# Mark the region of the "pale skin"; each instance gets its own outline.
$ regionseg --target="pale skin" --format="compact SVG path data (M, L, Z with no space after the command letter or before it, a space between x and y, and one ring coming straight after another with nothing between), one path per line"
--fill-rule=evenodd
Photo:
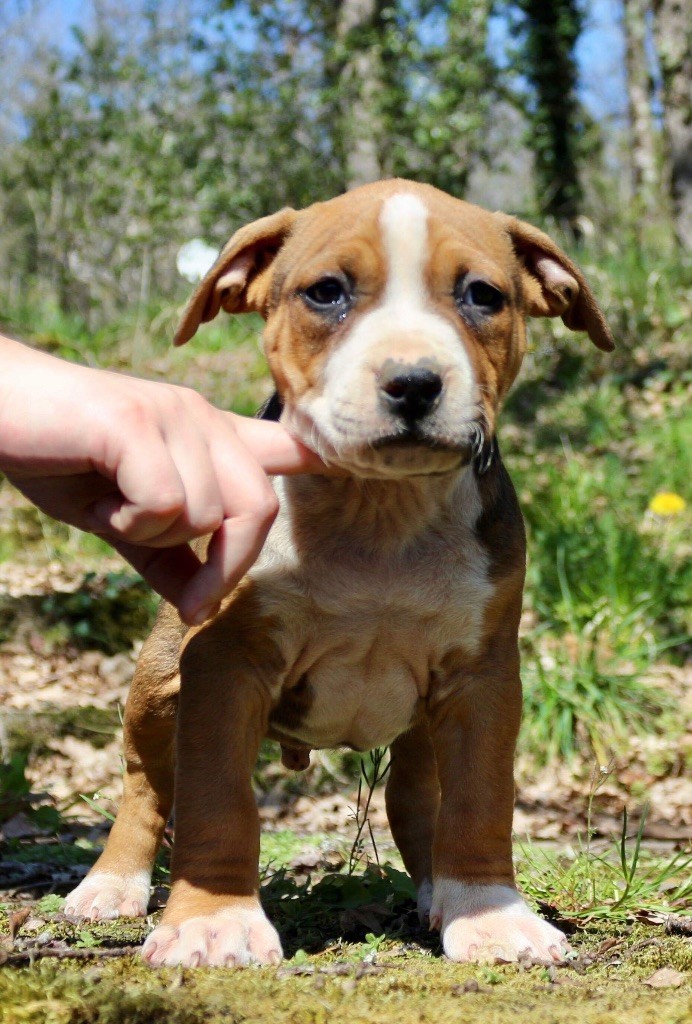
M279 508L268 475L327 472L321 460L277 423L246 418L217 409L193 390L72 364L0 335L0 470L31 501L50 516L104 537L191 626L208 618L256 560ZM206 560L202 562L189 542L211 534Z

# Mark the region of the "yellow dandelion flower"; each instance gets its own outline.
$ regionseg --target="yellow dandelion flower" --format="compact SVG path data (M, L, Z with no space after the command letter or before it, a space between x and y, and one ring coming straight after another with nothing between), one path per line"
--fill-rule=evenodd
M650 511L659 516L664 517L670 517L678 515L684 511L686 507L686 502L681 496L673 492L658 492L651 500L648 507Z

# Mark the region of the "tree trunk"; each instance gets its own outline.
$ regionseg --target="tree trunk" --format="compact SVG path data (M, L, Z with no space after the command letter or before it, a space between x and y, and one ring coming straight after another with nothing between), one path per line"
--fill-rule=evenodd
M526 17L523 69L535 92L535 108L530 114L533 131L532 147L534 152L538 202L543 213L554 218L574 233L578 233L575 226L580 213L583 196L579 173L582 154L583 127L577 96L577 65L574 51L583 23L583 14L577 0L516 0Z
M627 82L630 124L632 182L635 197L643 212L654 212L658 204L661 185L657 155L657 136L652 109L652 81L646 53L647 17L651 10L649 0L623 0L625 31Z
M655 36L663 83L664 121L667 155L667 173L673 206L676 235L681 246L689 249L692 245L692 102L690 90L692 79L692 20L687 0L655 0Z
M379 179L382 175L381 152L381 138L382 130L378 99L382 84L381 56L376 39L381 29L381 17L385 2L381 0L342 0L340 6L337 33L338 42L345 52L340 74L340 98L342 130L342 150L344 154L346 184L349 189Z

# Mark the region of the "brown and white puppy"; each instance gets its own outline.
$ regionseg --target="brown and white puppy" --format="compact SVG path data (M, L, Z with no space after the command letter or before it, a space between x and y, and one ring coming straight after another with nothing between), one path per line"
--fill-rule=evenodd
M145 913L153 862L175 792L176 833L172 891L162 921L145 942L144 956L152 965L275 963L282 955L279 937L262 910L258 894L259 823L250 777L263 737L280 741L287 764L305 766L310 749L346 745L361 750L391 744L392 766L385 795L392 833L418 890L420 916L441 929L445 953L454 960L562 956L565 936L531 911L515 888L512 863L513 757L521 710L518 641L525 549L522 515L495 441L495 416L523 360L526 316L559 316L605 351L613 348L610 332L580 271L544 233L507 215L484 211L422 184L394 180L373 184L299 212L287 209L237 231L189 303L176 340L182 344L218 312L259 311L266 318L265 345L288 429L343 470L343 477L303 476L276 481L282 508L260 559L211 623L188 631L166 605L142 653L125 712L125 797L106 849L87 877L67 899L66 913L92 918Z

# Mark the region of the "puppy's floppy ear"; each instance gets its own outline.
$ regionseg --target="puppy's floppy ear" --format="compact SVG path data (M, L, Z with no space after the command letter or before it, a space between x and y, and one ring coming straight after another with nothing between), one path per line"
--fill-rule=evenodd
M222 307L227 313L240 313L254 311L264 314L271 275L271 263L293 227L298 214L294 209L285 208L272 215L260 219L239 229L228 242L187 303L174 338L174 344L179 346L192 338L201 323L212 320Z
M612 351L615 347L613 337L593 294L580 270L544 232L516 218L498 212L498 216L509 235L522 267L522 279L527 315L532 316L560 316L568 328L577 331L586 331L594 344L603 351Z

